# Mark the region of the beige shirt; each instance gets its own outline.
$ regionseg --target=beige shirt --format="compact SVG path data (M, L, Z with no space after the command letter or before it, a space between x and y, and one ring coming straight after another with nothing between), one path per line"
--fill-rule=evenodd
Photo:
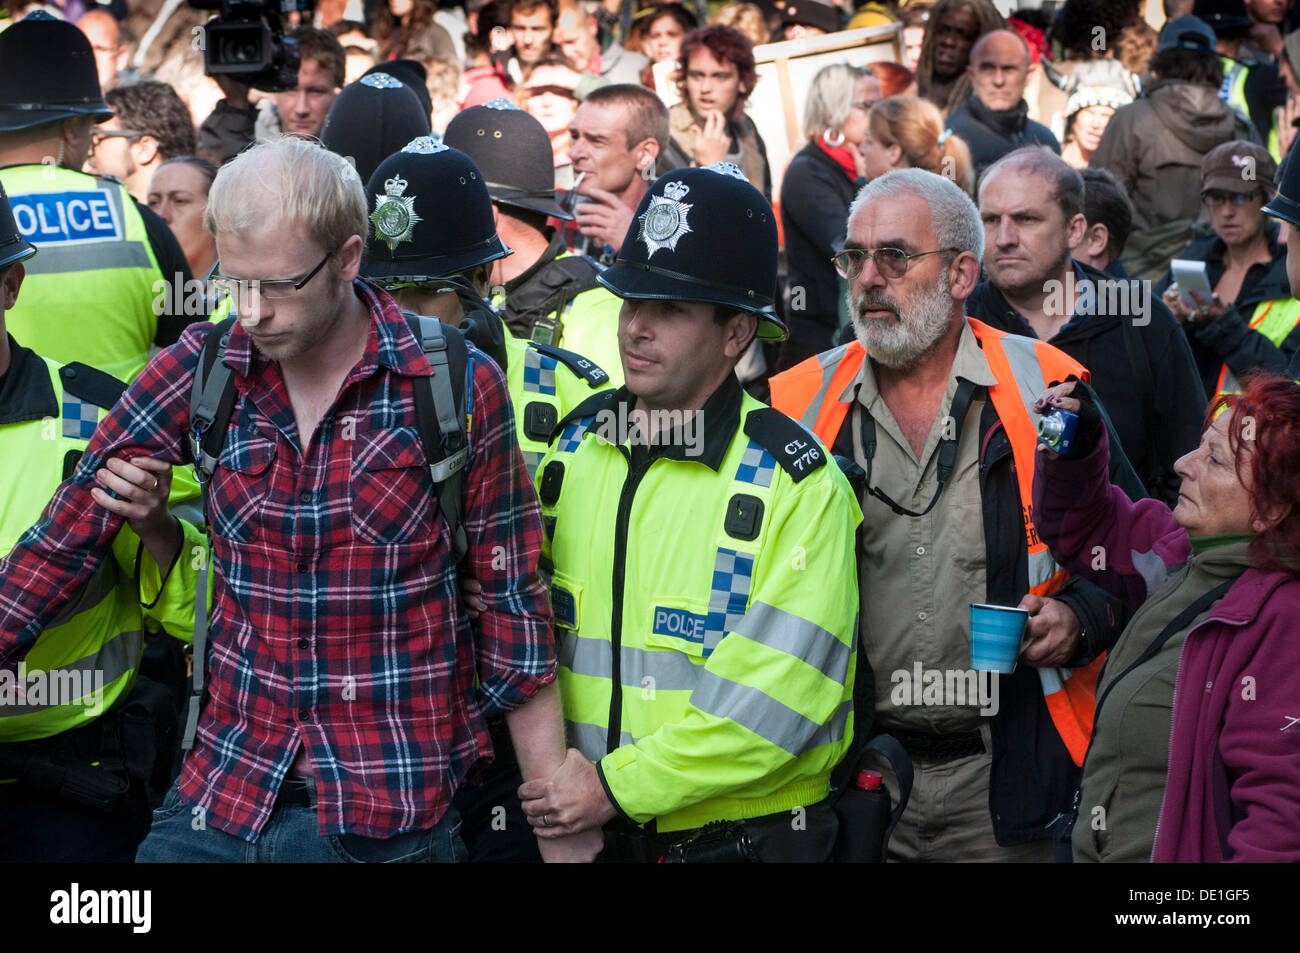
M885 503L867 493L862 496L863 521L859 557L861 643L875 674L877 727L935 732L970 731L981 726L980 703L964 682L961 686L967 705L935 704L934 690L925 704L925 670L939 670L946 686L958 684L946 673L970 671L969 604L986 602L985 544L978 470L979 424L986 390L972 400L961 430L954 472L933 510L917 518L896 515ZM997 381L968 323L964 328L940 410L918 461L878 389L870 359L839 399L856 402L845 425L856 428L864 407L876 420L876 445L869 484L914 513L926 509L938 486L938 451L960 376L986 388ZM858 464L867 470L860 448L855 451ZM920 663L922 683L914 685Z

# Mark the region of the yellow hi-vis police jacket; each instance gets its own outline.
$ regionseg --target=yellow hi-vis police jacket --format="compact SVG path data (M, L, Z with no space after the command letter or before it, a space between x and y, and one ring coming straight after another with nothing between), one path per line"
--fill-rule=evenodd
M52 736L93 721L130 692L143 647L143 613L135 572L161 582L159 570L129 525L122 525L110 553L76 599L40 635L16 668L0 673L0 743L24 741ZM115 403L125 384L87 365L49 362L25 347L12 346L10 367L0 390L0 556L6 555L30 526L36 523L59 485L73 473L103 413ZM153 586L148 614L173 633L187 636L193 596L176 573L176 580ZM172 501L197 493L196 485L179 478L173 482Z
M530 477L536 480L537 468L547 449L552 432L560 420L595 393L612 386L609 374L594 362L574 352L511 336L507 327L505 334L507 386L516 419L516 434Z
M0 168L0 178L7 192L20 234L40 249L40 254L25 263L26 276L18 303L5 316L10 333L40 355L62 362L83 361L126 381L132 379L144 367L156 335L166 281L149 242L144 221L127 190L116 180L52 166L27 164Z
M854 539L862 515L848 483L817 439L792 420L747 396L731 374L696 417L697 431L684 421L675 441L652 457L625 438L630 396L625 388L596 395L563 420L541 468L539 489L547 531L543 564L550 563L561 691L570 743L594 760L614 806L639 825L654 819L659 832L691 829L715 820L757 817L817 802L827 796L830 773L851 742L857 588Z
M553 344L581 355L594 362L608 373L614 385L619 386L624 383L617 339L618 321L623 301L603 286L594 286L567 300L559 312L551 311L549 317L558 322L560 335ZM501 311L509 297L503 286L498 286L491 291L490 302L493 308ZM547 260L548 264L552 261L575 257L563 250L556 258ZM513 333L507 325L506 333L508 337Z

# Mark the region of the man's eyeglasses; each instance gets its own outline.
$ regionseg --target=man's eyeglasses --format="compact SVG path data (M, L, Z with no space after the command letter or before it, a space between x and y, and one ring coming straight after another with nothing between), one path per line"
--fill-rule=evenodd
M897 248L883 247L873 251L858 248L846 249L833 256L832 261L838 274L847 280L852 280L859 276L867 260L874 260L877 269L885 279L897 279L903 277L913 259L946 252L955 252L959 249L941 249L919 253L909 253Z
M1245 206L1256 200L1260 190L1254 190L1249 192L1234 192L1230 193L1217 191L1209 191L1202 194L1201 198L1203 203L1213 208L1219 208L1228 202L1235 207Z
M127 130L112 130L92 129L91 134L91 139L92 149L99 146L103 140L109 138L120 137L135 140L143 137L146 133L137 131Z
M300 279L287 278L279 279L238 279L215 273L210 282L220 291L232 297L239 296L246 297L250 290L256 290L260 296L270 299L282 299L291 297L305 286L322 269L334 252L330 251L307 275Z

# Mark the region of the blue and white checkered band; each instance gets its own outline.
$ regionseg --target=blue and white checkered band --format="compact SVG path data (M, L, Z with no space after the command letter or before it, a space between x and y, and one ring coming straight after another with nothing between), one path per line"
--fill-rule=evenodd
M737 165L733 163L725 161L721 161L704 167L707 171L711 171L720 174L729 176L745 182L749 182L747 178Z
M736 480L764 487L770 487L777 465L774 457L764 448L751 438L743 455L736 474Z
M670 181L663 188L663 196L651 194L649 206L639 219L641 223L640 239L647 247L647 260L663 247L673 252L679 239L692 231L686 218L693 205L681 201L691 189L679 181Z
M564 429L556 442L556 449L562 452L572 453L580 448L583 435L591 422L590 418L569 422Z
M530 347L525 350L524 359L524 387L525 391L552 396L556 395L555 373L558 363L556 359L541 353Z
M373 88L380 89L395 89L402 88L403 84L398 80L389 74L382 72L378 72L365 75L358 81L363 85Z
M504 97L497 97L483 104L487 108L499 110L519 110L518 106L510 100Z
M65 392L63 397L62 412L62 435L67 438L88 439L93 435L98 422L100 410L96 405L81 400Z
M754 563L754 556L719 546L716 556L704 636L703 655L708 657L727 632L734 630L745 613L749 596Z
M440 136L431 135L418 137L400 149L402 153L426 155L433 155L450 149L442 141Z

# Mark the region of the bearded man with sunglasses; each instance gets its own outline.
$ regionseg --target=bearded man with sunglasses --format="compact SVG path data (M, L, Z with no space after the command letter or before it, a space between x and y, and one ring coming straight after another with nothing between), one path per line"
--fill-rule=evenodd
M833 261L848 285L850 312L858 340L810 359L771 380L772 405L812 429L837 454L861 467L859 491L864 516L858 544L860 645L875 675L875 728L892 733L908 750L917 768L912 798L890 842L891 859L917 861L1046 861L1053 856L1051 837L1063 834L1091 726L1092 688L1103 651L1119 636L1122 619L1112 599L1054 564L1029 520L1037 416L1027 406L1051 380L1088 372L1051 345L1000 332L964 316L964 302L979 280L985 237L978 210L962 190L943 177L915 169L890 172L866 185L850 209L846 245ZM1004 675L971 671L968 605L981 603L1028 609L1028 642L1015 673Z
M213 579L208 650L194 662L208 689L188 756L136 859L142 861L459 861L466 856L451 795L492 754L486 716L503 713L525 778L545 777L561 765L565 755L546 590L537 571L543 529L538 504L516 442L504 376L479 350L469 347L467 452L462 489L463 567L479 581L483 606L474 630L457 591L458 562L420 431L416 390L437 373L391 296L357 277L368 224L365 191L353 167L315 142L286 137L260 144L223 167L212 185L205 217L220 256L218 283L232 293L233 324L220 359L231 372L233 404L207 497ZM41 521L0 564L0 637L18 637L45 624L97 564L122 519L95 506L84 477L102 456L153 456L174 464L186 459L194 376L210 326L196 326L151 362L97 429L77 477L63 485ZM601 846L599 832L541 845L545 859L590 858ZM187 532L185 557L170 572L195 573L204 562Z

